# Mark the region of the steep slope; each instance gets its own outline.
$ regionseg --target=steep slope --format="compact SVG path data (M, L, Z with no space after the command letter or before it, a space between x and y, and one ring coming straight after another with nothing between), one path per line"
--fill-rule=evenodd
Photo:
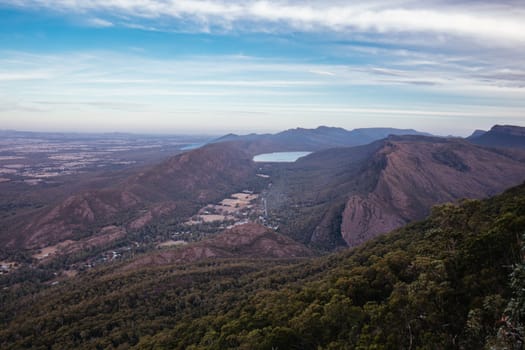
M410 137L393 137L373 156L383 160L385 167L381 171L375 188L371 192L351 195L348 200L342 216L341 232L346 242L351 246L355 246L377 235L401 226L413 220L420 219L427 215L432 205L464 198L484 198L498 193L525 180L525 163L518 161L507 156L490 150L471 146L463 142L454 140L444 141L436 139L417 139Z
M189 263L208 259L241 258L256 258L260 259L269 258L286 258L307 257L313 255L311 251L303 245L273 231L261 225L253 223L239 225L196 243L173 249L167 249L159 252L149 253L141 257L135 259L130 263L124 266L122 270L132 270L145 267L155 267L165 265Z
M0 289L3 306L0 310L0 348L5 349L46 348L65 349L129 348L134 349L346 349L518 349L523 335L524 312L521 308L523 281L517 272L509 279L513 266L523 269L521 236L525 230L525 184L489 200L468 200L457 206L449 204L435 208L428 219L375 239L358 248L318 258L291 262L280 260L211 260L188 265L175 264L116 273L120 265L86 273L68 282L28 291L28 279L18 286Z
M415 136L392 136L385 140L359 147L332 149L312 154L291 165L266 165L265 171L272 176L273 184L267 195L270 217L280 224L280 231L304 243L329 249L341 244L355 246L377 235L401 226L411 221L423 218L434 204L466 198L483 198L500 192L525 180L525 153L516 151L510 152L477 147L460 139L449 139Z
M83 192L69 197L50 208L46 208L29 216L22 222L9 228L0 235L0 243L7 247L16 248L42 248L70 239L76 240L103 233L106 226L117 225L129 231L140 229L153 220L168 215L181 218L191 215L204 204L223 198L227 194L242 189L254 178L254 166L250 156L236 145L229 143L207 145L209 146L178 155L128 178L123 182L105 189Z
M212 144L171 158L158 165L131 177L124 185L125 189L139 194L143 198L157 201L161 199L172 199L185 200L200 204L207 203L210 199L219 197L226 192L231 192L233 188L240 188L254 173L254 165L249 154L236 143L228 142L229 143Z
M525 148L525 127L506 125L496 125L487 132L478 135L474 134L466 139L475 144L490 147Z
M69 239L77 240L85 237L102 233L104 228L125 219L126 213L141 208L140 198L130 192L114 190L86 191L69 197L51 209L45 209L40 213L29 217L27 223L23 222L23 226L14 234L1 236L2 241L10 238L5 245L9 247L30 248L50 246Z
M349 194L362 190L371 191L376 182L377 170L373 168L382 166L373 162L373 154L382 147L383 142L379 141L368 145L346 148L336 148L316 152L291 164L268 163L260 165L260 171L269 175L272 182L271 186L264 194L267 204L269 221L279 226L279 231L305 244L329 250L346 244L342 238L340 230L341 215Z

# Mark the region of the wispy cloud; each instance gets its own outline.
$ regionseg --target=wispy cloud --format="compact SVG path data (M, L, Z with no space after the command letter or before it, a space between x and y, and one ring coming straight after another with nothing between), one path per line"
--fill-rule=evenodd
M328 71L314 70L310 70L309 72L313 74L319 75L330 76L335 76L336 74L332 72Z
M114 26L115 25L111 22L107 20L99 18L91 18L85 21L88 26L100 28L105 28Z
M467 119L482 118L484 123L475 127L490 127L489 123L521 121L525 107L525 94L523 70L516 64L511 66L459 57L423 54L384 55L384 59L373 64L349 63L315 64L280 58L264 58L238 55L153 58L139 53L132 54L103 51L51 54L36 54L0 51L0 105L4 106L0 121L14 127L17 121L44 120L55 120L58 127L67 118L104 124L111 121L115 127L132 117L136 126L155 125L159 128L170 125L204 125L215 128L224 127L219 121L228 120L229 125L238 125L260 131L272 124L277 129L302 125L307 127L319 123L351 127L376 125L395 125L401 127L415 127L426 120L444 121L453 129L463 121L465 129L472 129ZM447 101L445 105L439 102L441 98ZM266 118L254 120L258 115ZM233 114L237 119L229 121ZM476 65L481 69L470 69Z
M31 80L46 80L51 78L54 76L52 72L41 70L33 71L21 70L13 72L5 71L0 71L0 82L28 81Z
M216 28L223 30L247 30L274 31L277 25L280 30L320 31L375 33L386 35L398 33L430 33L434 35L455 36L473 38L480 41L490 41L491 45L518 44L525 42L525 23L523 19L525 8L517 3L509 4L505 2L493 4L487 1L474 2L470 1L457 2L433 1L419 2L407 1L370 1L365 4L336 1L304 1L224 0L84 0L6 0L6 4L31 8L46 8L62 12L95 13L99 24L111 24L110 18L102 18L103 13L115 18L123 17L137 19L126 21L127 25L143 28L157 28L172 29L181 28L176 23L183 23L186 29L191 22L203 31L210 31Z
M520 67L495 65L469 60L463 62L435 55L424 59L423 64L416 64L410 56L397 57L390 55L377 65L349 64L325 64L303 63L288 59L274 59L240 56L204 56L158 59L137 55L100 52L52 55L36 55L14 52L3 52L0 61L0 82L35 81L27 90L41 89L45 92L57 87L70 92L89 90L124 94L128 91L161 91L165 93L190 94L193 90L195 95L214 94L224 94L233 91L242 94L249 94L253 89L259 93L266 89L268 94L291 92L295 93L316 91L323 92L345 86L415 85L434 89L434 92L462 90L466 93L479 94L483 92L512 91L525 95L525 72ZM480 70L471 68L480 65Z

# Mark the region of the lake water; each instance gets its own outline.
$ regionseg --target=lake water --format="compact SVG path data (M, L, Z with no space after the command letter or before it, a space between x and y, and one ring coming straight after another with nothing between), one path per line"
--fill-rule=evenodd
M183 147L180 149L183 151L191 150L199 148L207 144L205 143L198 143L194 144L190 144Z
M313 152L276 152L272 153L261 154L257 155L253 158L254 162L294 162L298 159L307 155L311 154Z

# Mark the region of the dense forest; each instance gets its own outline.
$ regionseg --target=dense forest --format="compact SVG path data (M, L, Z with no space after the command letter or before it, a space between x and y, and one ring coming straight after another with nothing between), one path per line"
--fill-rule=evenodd
M51 286L18 283L0 291L0 348L9 349L350 349L522 349L525 312L525 271L522 236L525 232L525 184L488 200L464 200L459 205L445 204L434 208L429 218L373 240L357 248L311 259L222 260L214 259L194 264L148 268L125 272L116 264L87 272L66 282Z

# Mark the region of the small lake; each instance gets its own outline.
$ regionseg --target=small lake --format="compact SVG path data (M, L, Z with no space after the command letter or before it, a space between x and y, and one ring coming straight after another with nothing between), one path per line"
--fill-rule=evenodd
M313 152L276 152L272 153L269 153L256 155L253 159L254 162L294 162L298 159L307 155L311 154Z
M198 143L194 144L190 144L185 146L181 148L182 151L193 150L201 147L207 144L205 143Z

